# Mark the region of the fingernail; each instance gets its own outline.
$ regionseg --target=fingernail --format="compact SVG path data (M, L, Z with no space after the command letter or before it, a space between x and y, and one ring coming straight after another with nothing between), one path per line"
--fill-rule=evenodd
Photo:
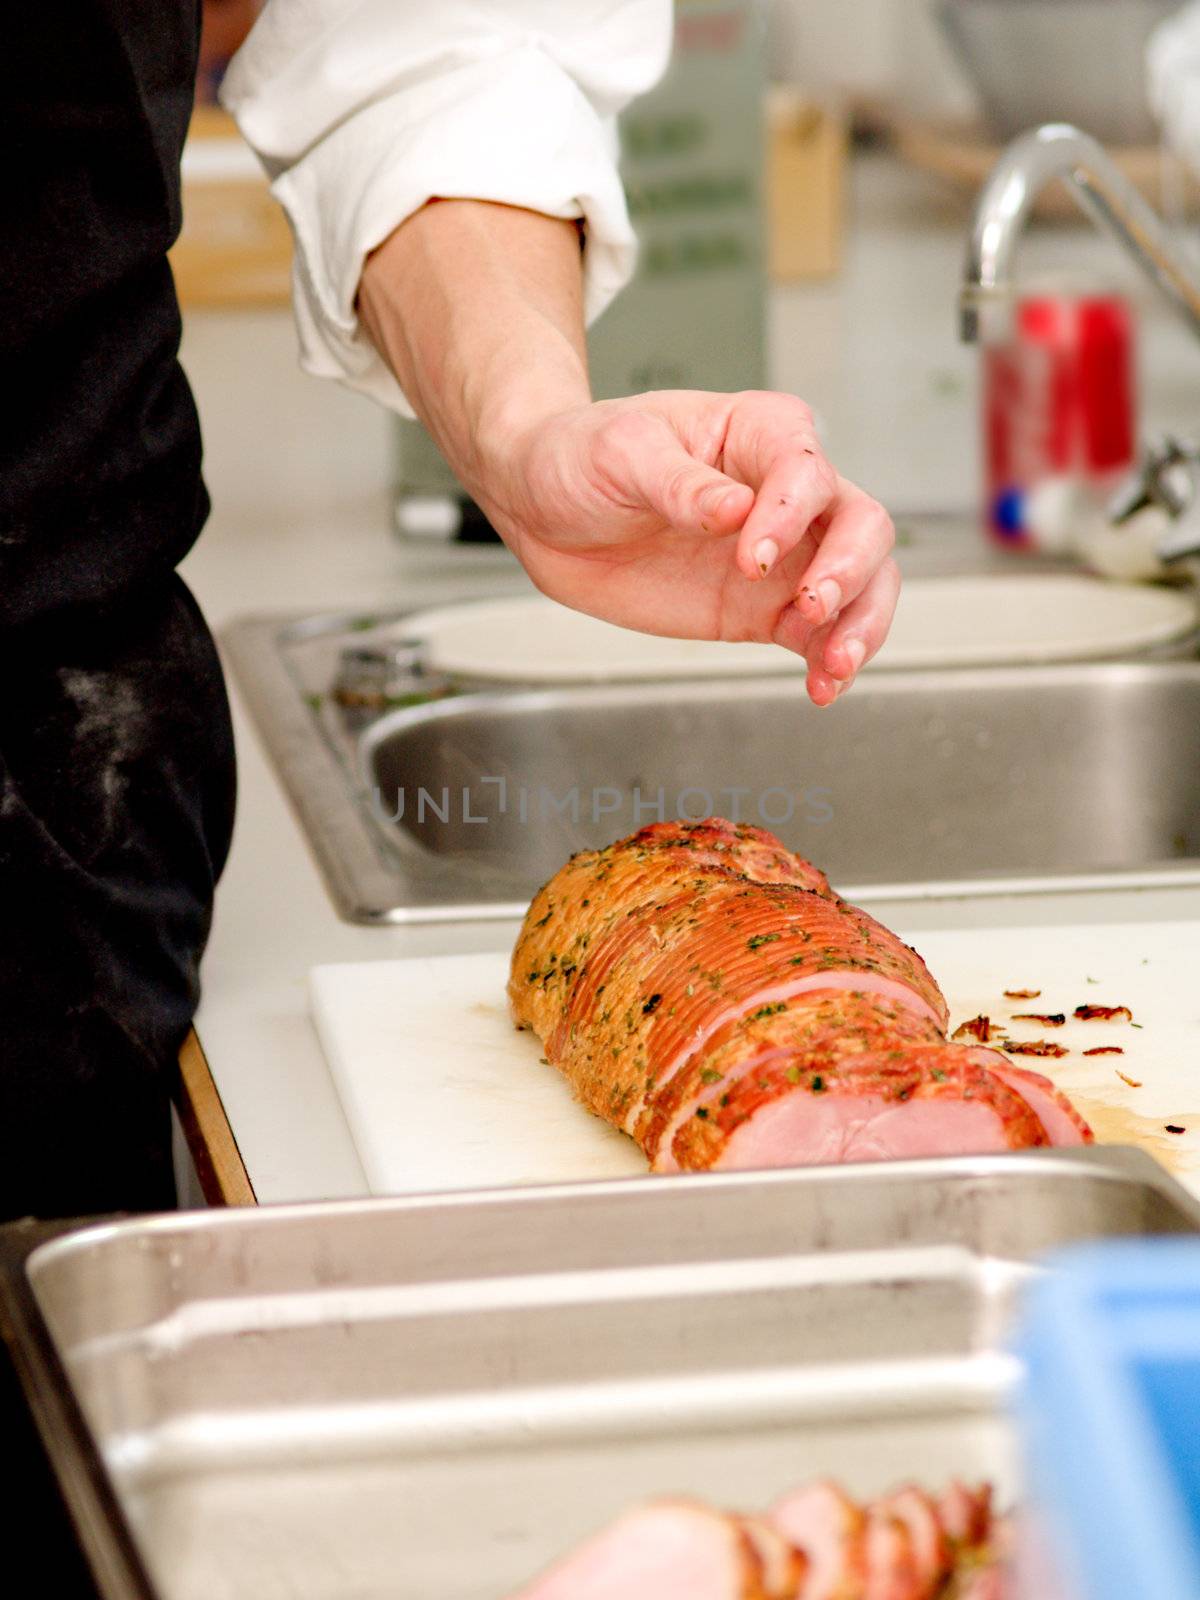
M764 538L754 548L754 558L762 575L767 575L779 557L779 547L773 539Z
M841 608L842 600L840 586L829 577L819 581L810 591L816 596L821 608L822 620L828 620Z
M865 643L859 639L844 640L843 649L844 653L851 663L851 676L856 675L862 665L865 658Z

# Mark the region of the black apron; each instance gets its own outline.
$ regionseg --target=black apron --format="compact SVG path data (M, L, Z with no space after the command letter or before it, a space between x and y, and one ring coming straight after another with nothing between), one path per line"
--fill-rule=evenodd
M6 6L0 28L0 362L5 402L0 441L0 1217L157 1208L174 1204L168 1100L176 1056L198 998L197 970L232 824L234 769L228 709L213 640L176 570L207 516L196 411L177 357L180 323L166 252L180 227L180 155L191 106L198 34L196 0L48 0L39 6Z

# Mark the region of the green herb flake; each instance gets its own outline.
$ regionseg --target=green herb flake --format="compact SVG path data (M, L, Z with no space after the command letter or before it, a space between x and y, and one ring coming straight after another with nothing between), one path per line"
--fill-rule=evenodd
M817 1093L823 1092L825 1088L825 1082L823 1077L819 1075L814 1075L810 1085L812 1092Z
M751 951L755 951L768 943L775 942L782 938L782 934L778 932L753 935L747 942L747 948Z
M655 992L645 1001L642 1007L642 1013L645 1015L650 1015L657 1009L663 997L660 992Z
M700 1073L701 1081L706 1084L713 1084L722 1080L724 1075L720 1072L711 1068L703 1068Z
M775 1002L763 1006L751 1014L750 1020L760 1020L787 1011L787 1005L785 1001Z
M702 1120L707 1120L709 1116L708 1108L703 1107L699 1107L695 1113L697 1117Z

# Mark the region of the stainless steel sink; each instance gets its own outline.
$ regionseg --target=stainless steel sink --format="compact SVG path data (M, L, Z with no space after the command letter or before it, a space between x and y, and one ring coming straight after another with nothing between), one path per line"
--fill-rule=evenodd
M809 705L796 678L499 691L465 682L434 685L374 714L337 705L327 692L347 639L403 637L403 618L374 620L367 631L344 618L239 623L225 637L232 661L345 916L366 922L513 916L571 851L599 845L658 817L716 812L764 823L823 866L843 891L865 900L1200 881L1200 662L1161 661L865 675L848 697L826 712Z

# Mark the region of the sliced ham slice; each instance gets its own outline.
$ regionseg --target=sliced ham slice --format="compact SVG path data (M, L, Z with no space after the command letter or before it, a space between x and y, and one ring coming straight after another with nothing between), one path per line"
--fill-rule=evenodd
M741 1516L737 1521L755 1549L760 1568L759 1580L765 1600L797 1600L807 1575L808 1565L805 1555L764 1518Z
M1094 1133L1070 1102L1047 1077L1041 1074L1015 1065L999 1052L987 1051L989 1070L1025 1099L1035 1111L1046 1130L1050 1144L1058 1146L1072 1146L1094 1142Z
M795 1600L796 1588L764 1586L763 1534L757 1527L751 1533L739 1518L720 1513L698 1503L661 1501L631 1511L603 1530L529 1586L514 1600ZM788 1563L785 1577L799 1573L803 1563ZM775 1546L767 1556L774 1574L779 1551Z
M877 1508L870 1508L867 1514L867 1529L865 1542L866 1576L861 1600L927 1600L919 1580L917 1565L908 1528L904 1522Z
M819 1073L779 1064L741 1078L722 1107L689 1117L675 1135L669 1155L678 1168L694 1170L767 1168L788 1165L913 1158L947 1153L983 1153L1048 1144L1046 1131L1026 1100L973 1060L972 1047L934 1044L856 1056ZM666 1157L661 1151L655 1169L664 1170Z
M911 1485L900 1489L877 1501L869 1509L871 1514L882 1513L902 1522L908 1530L915 1565L918 1593L926 1600L938 1595L953 1567L953 1550L933 1499L920 1488Z
M862 1600L867 1570L867 1515L835 1484L823 1481L807 1485L782 1497L770 1511L770 1522L807 1557L808 1572L798 1600Z
M673 1170L671 1150L676 1131L703 1106L710 1116L727 1104L745 1078L759 1082L775 1067L793 1079L802 1071L810 1075L828 1071L841 1062L876 1050L943 1042L938 1024L874 992L824 987L782 999L772 999L716 1031L663 1088L651 1095L635 1133L659 1170Z
M990 1540L992 1520L991 1485L985 1484L972 1488L957 1480L952 1480L937 1503L938 1514L947 1536L954 1544L972 1546L985 1544Z

